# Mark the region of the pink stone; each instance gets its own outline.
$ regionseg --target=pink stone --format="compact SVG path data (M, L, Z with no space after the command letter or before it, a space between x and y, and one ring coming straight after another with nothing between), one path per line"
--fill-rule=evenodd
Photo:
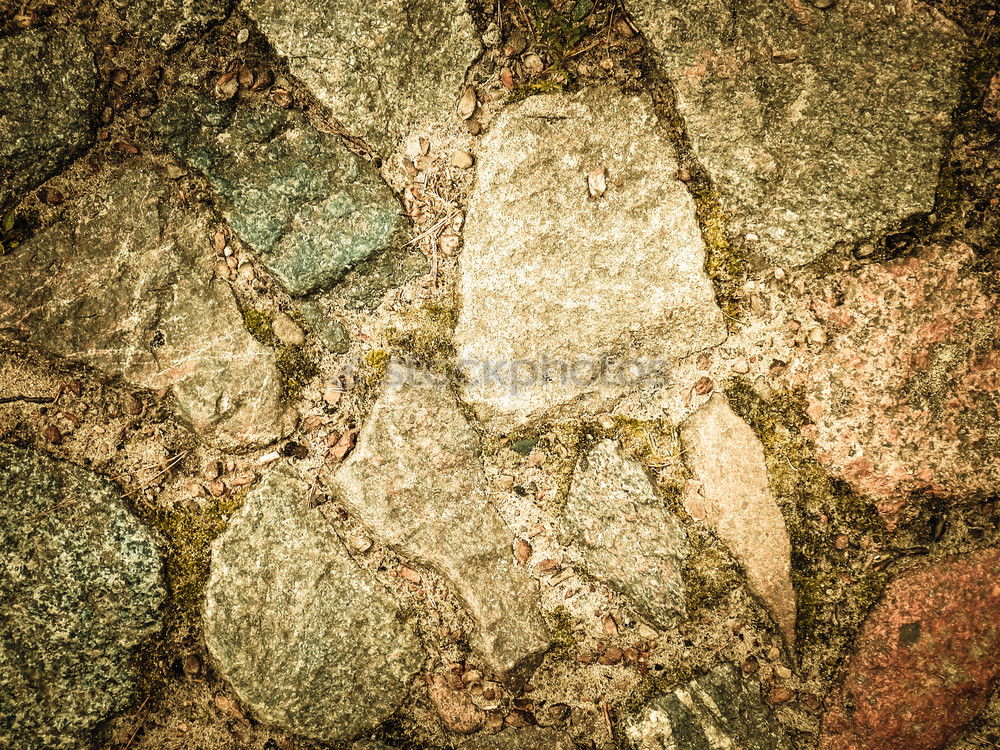
M1000 582L997 578L1000 549L953 557L924 569L909 571L891 583L884 598L866 620L838 684L829 697L818 750L937 750L983 709L1000 668Z
M829 343L819 352L787 372L790 385L805 387L808 414L813 421L817 459L856 491L875 500L890 526L897 520L909 494L919 491L943 497L988 494L1000 486L1000 460L992 447L1000 437L1000 321L996 297L989 293L974 268L975 257L970 247L957 242L948 247L932 247L917 256L828 277L829 285L809 303L818 320L827 328Z

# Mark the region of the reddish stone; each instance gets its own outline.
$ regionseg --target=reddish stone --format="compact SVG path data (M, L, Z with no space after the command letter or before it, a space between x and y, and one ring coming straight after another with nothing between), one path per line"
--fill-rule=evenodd
M883 600L865 621L841 680L829 698L819 746L819 750L935 750L944 746L953 734L982 711L1000 667L1000 550L992 550L950 558L929 568L908 572L890 584Z
M813 313L826 330L827 345L788 369L788 383L805 387L808 414L813 421L805 433L815 441L818 460L857 491L874 499L891 526L911 492L920 491L940 496L987 495L1000 487L1000 328L998 299L987 292L974 266L975 257L968 246L957 242L948 247L932 247L920 255L829 277L820 295L809 301Z

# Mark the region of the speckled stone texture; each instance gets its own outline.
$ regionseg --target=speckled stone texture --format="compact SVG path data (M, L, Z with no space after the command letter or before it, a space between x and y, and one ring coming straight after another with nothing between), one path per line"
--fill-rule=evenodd
M828 277L809 305L828 333L826 348L789 369L789 384L805 388L812 425L805 432L815 440L818 460L859 493L874 498L887 521L895 523L909 493L920 492L960 499L993 493L1000 484L1000 323L997 298L986 289L985 280L975 269L976 257L966 244L930 247L919 255Z
M165 178L143 160L103 174L70 211L68 218L44 228L13 252L0 258L0 327L22 332L30 343L55 354L77 359L148 388L172 390L182 415L209 440L223 447L264 445L289 433L293 419L283 403L280 378L270 352L247 333L228 284L212 276L212 237L215 230L207 214L181 202Z
M0 746L11 750L90 748L90 730L133 700L139 683L138 662L140 646L160 630L160 607L165 595L161 580L161 559L157 540L128 510L119 488L89 471L27 449L0 445Z
M327 287L341 278L348 269L385 249L401 244L407 225L399 200L370 163L348 150L338 137L314 130L302 114L273 107L234 106L231 102L217 102L198 92L186 90L157 110L152 127L179 157L203 173L221 198L223 212L230 225L292 294L301 295Z
M686 553L686 535L676 516L667 510L639 464L623 459L613 441L604 440L580 459L575 470L566 505L560 520L561 541L567 545L569 557L590 576L604 583L630 600L641 615L661 627L671 626L684 612L683 585L681 571Z
M536 95L501 112L483 139L478 157L477 183L471 196L460 264L460 313L455 336L459 365L468 381L463 395L480 417L500 423L521 423L573 401L573 409L597 408L620 396L651 370L664 374L665 362L722 342L727 334L709 281L704 272L705 253L692 198L676 177L677 163L648 97L628 97L608 87L593 87L575 95ZM588 175L606 169L607 190L595 199L588 188Z
M166 49L176 47L184 41L200 34L209 26L225 19L231 0L113 0L114 9L130 29Z
M670 78L692 148L718 190L734 231L778 263L801 264L819 257L840 241L852 243L912 214L932 210L945 134L960 93L965 47L963 35L948 19L920 2L841 0L824 11L807 2L756 0L631 0L626 4L655 49L661 70Z
M460 744L458 750L575 750L578 746L564 733L555 729L532 726L507 729L495 735L480 734Z
M782 513L770 491L763 447L750 426L734 413L724 395L716 394L681 426L681 436L686 461L695 482L685 490L684 506L692 517L709 525L729 547L744 567L751 590L760 597L770 610L788 645L795 641L796 602L791 580L791 544Z
M653 697L625 722L625 735L633 750L792 750L791 742L769 708L761 699L759 686L754 682L741 679L732 665L724 664L666 694Z
M277 468L249 493L244 504L212 546L211 572L206 591L205 641L221 673L230 681L240 698L260 720L311 738L332 743L344 742L382 722L398 708L424 659L420 641L389 594L372 575L355 564L329 524L309 501L309 485L287 468Z
M480 53L481 45L464 0L243 0L242 5L277 51L288 58L289 68L353 135L359 135L387 155L414 126L423 121L441 117L452 111L461 91L466 71Z
M1000 668L1000 582L996 579L1000 564L1000 551L989 550L949 558L905 573L890 584L882 601L864 623L838 685L828 699L819 750L936 750L945 746L954 733L982 711Z
M97 68L82 32L74 28L19 31L0 38L0 187L0 210L41 184L93 141L96 125Z
M479 439L466 420L445 378L429 372L391 363L384 388L361 432L355 449L332 477L333 484L351 512L400 554L443 575L459 597L478 627L471 643L489 667L501 675L519 676L534 667L549 644L547 630L538 608L537 584L513 564L511 553L512 534L484 496Z

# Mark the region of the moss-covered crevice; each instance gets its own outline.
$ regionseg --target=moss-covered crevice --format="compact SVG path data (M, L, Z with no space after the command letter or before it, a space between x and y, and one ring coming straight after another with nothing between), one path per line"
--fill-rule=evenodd
M384 332L385 348L391 357L401 359L411 364L448 376L452 376L456 357L453 341L453 332L457 323L457 310L453 303L428 301L411 307L401 314Z
M259 342L275 350L275 364L281 376L282 393L288 401L296 401L302 398L304 387L319 374L319 370L314 360L302 347L280 343L272 328L273 316L267 311L250 308L241 310L246 329Z
M763 444L771 489L784 515L792 546L792 577L797 599L797 647L802 655L803 667L823 679L830 679L842 653L873 604L879 599L888 580L888 532L874 505L855 494L845 484L829 477L817 462L799 428L806 423L803 398L797 394L778 394L765 401L756 394L748 381L737 378L728 384L725 391L735 412L750 424Z

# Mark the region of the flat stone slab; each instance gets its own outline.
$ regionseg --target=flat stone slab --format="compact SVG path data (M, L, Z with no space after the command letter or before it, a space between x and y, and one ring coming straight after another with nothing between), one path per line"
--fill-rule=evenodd
M560 520L560 541L567 546L569 557L591 577L602 582L631 601L642 616L661 627L670 627L684 612L684 596L681 572L687 549L685 532L676 516L668 511L640 466L623 458L614 442L605 439L580 459L574 473L566 506Z
M123 495L115 485L84 469L30 450L0 444L0 704L0 745L11 750L90 748L90 731L114 713L124 709L134 699L141 677L138 671L138 648L161 629L160 608L164 598L161 552L152 534L127 509Z
M153 128L182 160L203 173L221 198L224 217L268 269L274 273L291 294L302 295L330 286L357 264L390 247L401 245L408 225L399 200L371 164L348 150L339 137L314 130L301 113L270 107L236 106L231 102L218 102L194 90L186 90L159 108L152 121Z
M166 49L170 49L200 34L213 24L221 21L226 17L229 0L113 0L113 7L129 28Z
M807 397L807 413L814 423L804 429L815 445L817 460L860 494L874 499L886 520L892 524L913 492L960 499L991 495L1000 487L1000 387L1000 302L977 271L978 259L970 247L957 242L949 246L934 246L915 256L832 276L807 303L826 332L827 344L788 370L789 385L802 387Z
M535 666L549 644L547 630L538 608L537 585L512 563L512 535L483 493L479 441L457 403L447 380L429 372L391 363L383 390L361 432L354 450L331 478L348 509L398 553L441 574L453 588L478 627L472 644L489 667L501 675L519 675Z
M387 155L413 127L424 120L439 119L453 111L463 85L466 71L481 52L480 40L464 0L243 0L243 6L280 55L287 56L290 69L353 135L359 135Z
M22 332L31 344L55 354L76 359L147 388L172 390L180 411L200 434L222 447L265 445L289 433L293 418L283 402L280 377L271 352L247 333L229 285L213 276L212 222L207 214L181 202L174 191L151 165L138 161L102 175L70 211L69 218L44 228L11 253L0 257L0 327Z
M320 511L309 504L309 484L285 468L273 470L251 491L225 531L213 542L210 578L206 589L205 638L211 655L242 701L264 722L323 742L342 743L376 726L397 710L424 659L421 643L382 584L355 563Z
M988 550L944 559L925 568L908 571L889 584L883 599L864 623L854 645L855 650L845 664L839 684L828 699L819 746L820 750L938 750L946 746L954 734L983 710L1000 669L996 655L1000 647L1000 587L996 575L1000 565L1000 550Z
M705 267L705 251L690 194L676 178L677 161L648 97L628 97L609 87L591 87L577 94L535 95L502 111L483 139L478 156L477 183L470 200L460 264L460 312L455 337L459 365L468 382L462 394L481 417L520 424L555 408L596 408L621 395L640 378L655 371L662 376L670 361L722 342L727 334Z
M15 202L50 177L94 140L96 124L96 103L98 75L93 56L80 29L67 27L47 30L35 29L15 33L0 38L0 128L0 210Z
M634 750L792 750L792 744L771 710L761 699L759 686L754 682L741 679L732 665L724 664L666 694L654 697L625 722L625 735Z
M791 544L783 516L770 491L763 446L749 425L733 412L724 395L717 392L681 426L681 436L686 462L699 486L685 493L685 507L691 516L708 524L728 546L743 566L751 589L770 610L788 645L795 641L796 602L791 580Z
M660 68L671 80L690 143L717 190L734 232L778 263L797 265L816 259L840 241L853 243L911 215L932 210L945 138L960 93L966 44L960 30L940 14L919 2L841 0L823 11L808 2L755 0L629 0L627 5L656 52Z

